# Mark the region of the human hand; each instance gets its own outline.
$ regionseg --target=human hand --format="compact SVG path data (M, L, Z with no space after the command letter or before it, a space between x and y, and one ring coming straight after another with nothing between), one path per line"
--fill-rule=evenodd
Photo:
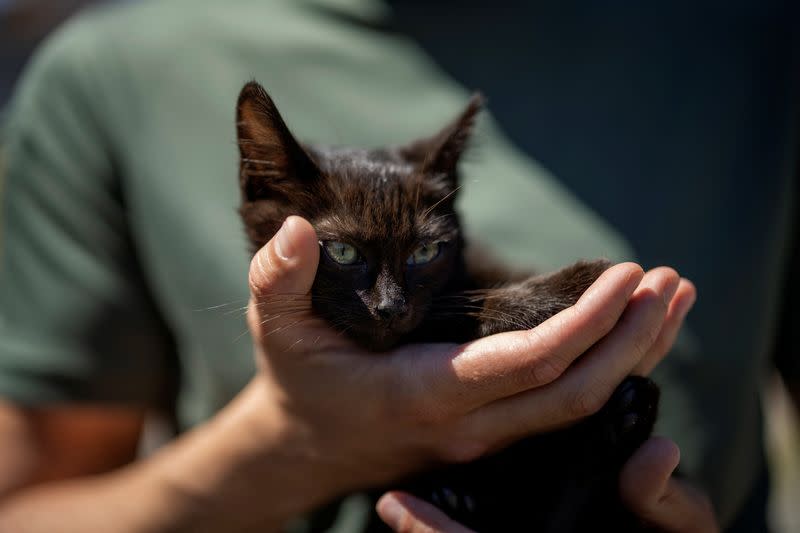
M313 476L286 475L286 489L304 495L302 511L348 490L387 483L431 463L469 461L529 434L551 430L592 414L605 403L619 382L632 371L651 369L667 351L693 298L693 288L670 269L656 269L645 274L637 264L619 264L606 271L575 305L533 329L495 335L461 345L449 344L410 345L382 355L364 351L312 313L310 293L319 256L318 242L312 227L302 218L290 217L276 236L254 257L250 272L251 299L247 318L254 341L259 372L249 387L253 400L251 423L254 447L259 442L277 442L292 460L313 471ZM270 473L273 477L281 473L273 463Z
M644 443L624 466L620 479L620 490L623 501L637 516L649 525L661 531L680 533L714 533L720 531L709 500L705 494L681 480L671 476L679 460L679 452L677 446L666 438L654 437ZM389 492L378 501L377 510L382 519L397 533L475 533L452 520L433 505L402 492Z
M662 437L653 437L644 443L625 464L620 475L620 493L622 500L631 511L645 522L667 532L694 533L713 533L719 530L714 511L707 495L683 480L672 476L673 471L677 468L680 458L680 451L676 444L670 440Z

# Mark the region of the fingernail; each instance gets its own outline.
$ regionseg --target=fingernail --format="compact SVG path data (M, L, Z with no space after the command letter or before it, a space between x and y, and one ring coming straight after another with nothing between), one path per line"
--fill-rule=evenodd
M376 506L379 514L386 524L394 529L398 528L401 523L404 510L394 495L390 494L385 494L378 502Z
M291 232L291 217L288 217L283 223L281 227L275 236L275 250L278 256L285 260L291 259L295 253L294 245L290 234Z

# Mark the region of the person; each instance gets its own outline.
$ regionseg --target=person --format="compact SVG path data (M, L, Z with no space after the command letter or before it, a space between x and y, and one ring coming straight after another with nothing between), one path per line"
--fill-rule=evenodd
M433 458L463 459L475 456L510 431L539 431L592 411L621 377L634 369L647 370L664 355L694 295L693 287L668 269L642 272L630 263L617 266L592 289L592 297L539 332L487 339L466 347L430 347L419 353L405 349L377 363L332 339L320 357L288 357L288 345L320 325L299 326L262 337L249 306L258 369L238 309L249 301L246 245L237 219L232 109L240 84L254 76L267 85L296 133L311 140L357 145L388 144L431 131L465 101L465 91L438 70L410 39L382 27L380 5L373 2L275 2L267 4L174 1L122 7L85 14L55 35L36 57L15 95L5 133L7 155L4 202L3 274L0 280L0 393L3 397L0 479L6 480L0 520L15 530L233 529L258 523L268 528L366 485L388 480ZM613 232L504 138L492 121L485 121L475 159L466 166L462 205L468 229L513 262L552 268L581 256L607 255L621 261L633 255ZM668 477L677 459L675 446L658 438L641 449L622 477L633 509L666 528L711 530L715 521L702 496ZM277 285L306 289L315 260L309 228L297 219L285 227L289 253L267 246L250 269L254 303L262 302ZM498 400L522 391L514 400L542 406L537 417L527 407L523 426L506 417L485 417L499 425L466 439L446 439L432 428L468 430L468 413L489 413ZM147 459L133 460L145 414L154 409L174 411L182 435ZM292 524L295 528L357 530L368 513L356 495ZM664 430L679 441L708 431L677 403L667 403ZM382 516L398 529L411 526L417 503L392 493L381 504ZM746 480L733 491L710 493L727 527L752 489ZM435 362L452 361L462 352L487 354L458 376L443 374ZM684 448L682 467L694 480L709 447ZM569 369L563 369L614 326L605 340ZM426 420L434 398L450 409ZM448 404L446 378L455 379Z
M609 270L578 304L531 332L517 332L486 338L462 347L432 345L403 348L384 358L361 352L311 313L309 301L301 314L280 315L281 304L269 295L310 292L319 251L313 228L301 218L289 218L274 239L257 254L250 269L251 302L247 311L259 369L241 393L219 414L150 458L115 474L40 486L6 502L1 525L11 530L164 530L219 531L248 530L256 524L269 530L288 518L345 490L388 481L433 452L452 460L470 460L495 443L531 431L547 429L594 410L628 371L653 367L665 353L694 297L693 288L668 268L644 273L634 264L621 264ZM637 502L644 517L707 532L711 515L703 501L680 501L696 493L676 489L663 503L658 500L664 479L676 465L675 448L666 441L655 441L635 458L656 465L662 472L637 473L626 494ZM306 319L302 335L321 339L298 350L294 334L264 335L264 329L285 329L299 319ZM106 413L91 413L78 435L84 438L101 427ZM101 449L101 443L85 443L81 449L67 451L89 462L103 460L85 455ZM561 370L582 353L585 359L554 382ZM45 410L44 427L53 427ZM52 466L49 457L38 466ZM67 524L61 511L71 512ZM638 497L644 489L651 499Z

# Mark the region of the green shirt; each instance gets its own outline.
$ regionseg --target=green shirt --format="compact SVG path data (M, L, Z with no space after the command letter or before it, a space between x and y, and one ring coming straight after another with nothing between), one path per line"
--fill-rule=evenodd
M141 3L85 13L55 34L37 54L13 97L4 131L5 166L0 283L0 395L23 404L66 402L118 403L157 408L174 405L179 426L186 429L210 417L239 391L255 371L242 310L247 300L247 246L236 210L238 199L234 104L241 85L253 77L267 87L293 131L303 140L346 145L376 146L405 141L434 131L463 105L469 92L445 75L413 40L379 26L386 9L380 1L174 1ZM630 249L610 228L505 137L488 116L480 123L476 145L465 166L459 202L468 231L511 262L551 269L581 257L633 258ZM718 363L702 358L690 338L658 372L665 389L660 431L676 439L683 449L683 470L709 488L724 520L730 520L750 491L760 469L759 415L754 396L757 373L740 378L749 384L717 407L741 423L716 425L713 411L699 408L710 395L702 387L686 386L684 376L707 376ZM338 516L338 531L357 531L362 510L353 499Z

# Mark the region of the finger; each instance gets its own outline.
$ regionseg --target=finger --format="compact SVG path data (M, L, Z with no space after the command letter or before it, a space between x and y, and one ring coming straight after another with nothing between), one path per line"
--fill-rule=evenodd
M551 430L595 413L605 404L617 386L641 360L651 347L661 328L669 301L677 288L678 279L674 272L666 270L655 270L646 274L618 323L611 332L587 352L558 380L545 386L495 402L475 411L467 419L468 432L485 443L489 440L494 440L490 447L501 445L532 433Z
M709 499L700 491L681 480L671 477L680 460L680 453L677 445L668 439L655 437L644 443L624 466L620 476L620 494L623 501L633 513L643 520L665 531L686 533L699 532L715 532L719 530Z
M315 276L319 258L318 241L313 227L305 220L299 217L292 216L287 218L281 228L269 242L256 253L251 262L249 273L249 282L251 297L248 309L248 322L254 337L263 337L271 331L276 331L291 324L304 315L308 315L311 308L310 290Z
M685 317L696 301L696 288L688 279L681 279L677 291L670 304L664 324L658 338L651 349L632 373L638 375L648 375L667 354L671 349L684 322Z
M444 408L463 413L496 400L552 382L580 355L610 331L626 307L629 298L641 281L643 273L638 265L624 262L605 271L575 305L559 313L531 330L502 333L476 340L457 348L454 355L445 353L443 357L422 359L418 371L423 389L418 396L434 396Z
M396 532L401 533L475 533L469 529L453 521L437 508L406 493L398 492L389 492L380 498L376 505L376 509L382 520Z

